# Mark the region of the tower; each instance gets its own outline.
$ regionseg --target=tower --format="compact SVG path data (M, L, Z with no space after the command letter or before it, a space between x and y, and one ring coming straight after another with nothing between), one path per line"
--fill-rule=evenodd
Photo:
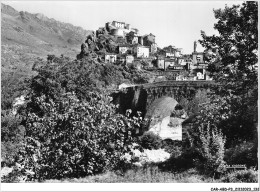
M197 43L197 41L194 41L194 53L196 53Z

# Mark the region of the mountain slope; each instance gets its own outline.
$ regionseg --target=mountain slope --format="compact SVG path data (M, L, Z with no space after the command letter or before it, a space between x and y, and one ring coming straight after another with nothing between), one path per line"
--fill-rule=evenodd
M76 53L78 53L79 46L90 31L85 30L80 27L76 27L72 25L67 23L63 23L47 17L41 14L31 14L23 11L19 12L7 5L1 4L1 14L2 18L1 39L3 45L11 45L16 44L33 48L42 52L48 52L53 51L59 53L68 53L75 58Z
M18 86L9 83L17 83L26 77L33 75L33 73L31 69L35 61L39 58L46 59L48 54L54 54L58 56L62 54L69 57L76 58L76 56L80 51L80 45L88 34L92 33L92 31L82 29L81 27L77 27L70 24L57 21L49 18L41 14L32 14L24 11L19 12L10 6L9 5L1 4L1 78L2 86L1 84L2 92L1 97L5 94L9 97L10 93L5 92L14 92L12 88L10 91L10 86Z

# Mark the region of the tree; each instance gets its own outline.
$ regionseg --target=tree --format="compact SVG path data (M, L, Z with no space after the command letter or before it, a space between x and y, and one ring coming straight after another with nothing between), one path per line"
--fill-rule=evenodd
M258 48L258 2L254 1L247 1L241 5L233 5L231 8L226 6L224 10L219 9L214 11L216 20L218 20L214 27L219 33L219 35L207 36L205 32L202 31L202 40L198 41L209 51L213 52L210 59L209 70L215 81L220 85L213 93L211 100L211 105L206 106L203 117L200 121L213 121L216 126L222 129L223 133L227 136L227 143L230 143L231 140L236 141L251 140L256 130L254 124L257 119L257 102L258 86L257 76Z
M202 31L202 40L199 41L203 46L216 52L218 57L215 62L211 62L209 70L214 75L214 79L222 83L223 88L222 91L226 89L226 95L230 90L235 94L242 94L246 93L248 89L253 88L257 83L257 70L254 68L258 61L257 53L258 51L258 2L254 1L249 1L242 4L242 8L238 5L234 5L231 7L226 6L224 10L218 9L219 10L214 10L215 16L218 21L213 27L218 31L220 35L207 36L205 32Z
M29 84L30 88L27 95L28 101L25 108L21 112L23 115L23 124L26 130L25 139L25 147L22 151L23 155L23 163L25 170L29 170L33 172L33 178L39 180L46 179L70 177L80 177L108 170L114 168L120 159L119 157L130 149L133 142L136 129L142 125L142 119L140 116L134 118L116 113L116 106L111 103L112 99L109 95L111 93L105 88L112 83L120 80L117 67L112 65L103 65L87 58L80 61L62 61L59 63L46 63L41 67L35 68L39 74L32 78Z
M116 107L111 104L111 98L104 93L101 94L95 91L86 92L86 97L80 101L74 93L67 93L60 97L58 102L51 99L46 103L45 95L36 98L43 115L39 115L29 112L26 121L26 145L24 157L25 167L35 173L34 178L39 180L46 179L60 179L66 177L83 177L91 174L98 173L115 168L122 155L130 150L134 139L135 129L140 128L142 119L138 118L131 119L129 116L125 116L120 114L116 114Z

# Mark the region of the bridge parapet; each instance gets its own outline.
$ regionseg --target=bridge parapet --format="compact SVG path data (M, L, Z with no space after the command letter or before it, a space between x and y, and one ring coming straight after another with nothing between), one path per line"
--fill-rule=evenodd
M138 87L142 86L145 89L153 87L181 87L185 86L190 87L202 88L215 86L218 85L214 82L216 81L162 81L160 82L149 83L145 84L137 85L134 87Z

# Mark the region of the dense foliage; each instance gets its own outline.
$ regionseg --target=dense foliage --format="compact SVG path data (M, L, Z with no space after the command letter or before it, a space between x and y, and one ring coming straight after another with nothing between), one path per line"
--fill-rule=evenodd
M228 174L221 179L221 182L234 183L257 183L258 181L258 172L250 169L249 170L245 170L233 172Z
M27 84L25 83L26 78L22 75L18 73L13 72L11 73L2 73L1 76L1 110L8 110L12 108L13 102L15 98L23 94L27 88L26 87Z
M117 80L122 76L115 74L118 71L115 66L108 65L104 66L91 60L75 61L70 61L66 60L59 60L59 63L52 62L44 63L45 65L35 67L39 75L32 78L29 85L30 89L27 98L26 107L21 112L24 118L23 123L26 128L25 143L25 147L22 154L23 158L21 162L26 170L30 170L33 174L33 178L37 180L70 177L79 177L100 172L114 168L122 155L131 149L131 145L134 141L134 137L137 127L139 130L142 123L142 118L138 117L130 118L129 110L126 116L116 113L116 107L111 103L112 99L109 95L109 89L103 89Z
M229 164L243 164L247 166L248 168L251 167L256 166L258 161L257 155L258 149L257 140L249 142L244 142L234 147L227 149L225 155L225 161Z
M167 162L166 167L173 166L175 169L177 163L179 167L190 168L180 163L185 161L190 165L197 168L207 174L212 175L219 173L223 173L226 159L228 164L239 163L257 167L257 125L257 93L258 89L257 80L257 69L256 67L258 59L257 55L258 47L257 39L258 35L257 25L258 19L257 13L258 2L246 2L239 6L225 7L225 10L214 10L215 16L218 21L215 25L215 29L219 31L219 36L207 36L205 32L202 32L202 40L199 42L211 53L209 60L209 71L218 85L212 92L204 94L205 98L201 95L200 100L196 101L198 105L197 109L193 108L192 110L196 115L194 126L188 132L190 146L184 148L182 154L176 158L172 158ZM192 105L183 100L180 103L185 106ZM189 162L182 157L189 157Z
M19 157L19 152L24 146L24 138L25 130L24 126L20 125L21 121L22 120L18 117L20 116L15 116L11 113L6 113L2 112L1 119L1 165L12 166L14 165L14 161L15 163Z
M182 99L171 116L182 116L186 110L189 115L196 115L194 126L188 130L187 137L183 143L167 141L163 141L159 136L151 132L145 132L140 138L136 137L144 123L140 113L136 118L129 109L126 115L117 114L117 106L112 104L110 94L122 83L147 83L151 77L151 73L137 70L139 62L128 65L102 63L100 59L91 58L90 54L82 54L79 60L72 60L63 56L48 55L47 61L37 60L32 69L38 74L25 83L15 76L2 79L2 109L1 132L2 148L1 163L10 166L15 166L14 171L3 180L18 182L17 176L30 180L38 180L72 178L77 178L112 170L126 168L122 159L126 154L133 153L134 144L138 143L145 149L156 149L163 148L172 155L168 161L159 165L160 170L173 171L182 171L195 168L204 176L214 176L218 173L224 174L224 164L245 164L249 167L257 168L257 157L258 141L256 137L257 107L258 88L257 83L257 71L255 67L258 61L257 53L258 49L258 32L257 25L258 19L257 12L258 2L246 2L239 6L227 7L223 10L214 10L215 16L218 21L214 27L219 31L219 35L207 36L203 31L200 43L213 53L208 55L210 72L219 86L210 93L206 91L198 91L193 100ZM223 175L222 182L257 182L257 173L252 169ZM103 34L92 50L100 48L100 52L104 51L113 52L116 46L110 43L108 36ZM15 116L10 111L14 97L21 95L26 90L26 104L18 110L19 114ZM161 175L157 168L153 175ZM155 181L151 176L150 180Z
M133 120L123 115L115 114L115 106L110 104L110 98L99 94L95 92L87 92L84 100L80 101L74 94L67 93L55 102L51 99L46 103L44 95L37 98L38 104L42 111L43 117L34 113L29 113L26 122L26 136L27 140L26 153L26 158L30 158L33 164L33 170L36 174L37 179L72 177L80 177L91 174L100 172L111 169L115 167L121 155L129 150L134 139L135 129L139 127L138 119Z
M258 20L258 2L254 1L248 1L239 6L226 7L222 10L220 9L214 11L216 19L218 20L214 28L219 31L219 36L208 36L202 31L202 39L200 43L209 50L213 52L210 59L209 70L215 81L221 85L213 92L210 104L205 106L201 119L205 122L210 122L219 127L227 138L227 147L234 145L245 140L252 140L254 135L256 135L257 109L257 99L258 89L257 76L258 76L256 67L258 60L257 51L258 53L258 30L257 26Z

